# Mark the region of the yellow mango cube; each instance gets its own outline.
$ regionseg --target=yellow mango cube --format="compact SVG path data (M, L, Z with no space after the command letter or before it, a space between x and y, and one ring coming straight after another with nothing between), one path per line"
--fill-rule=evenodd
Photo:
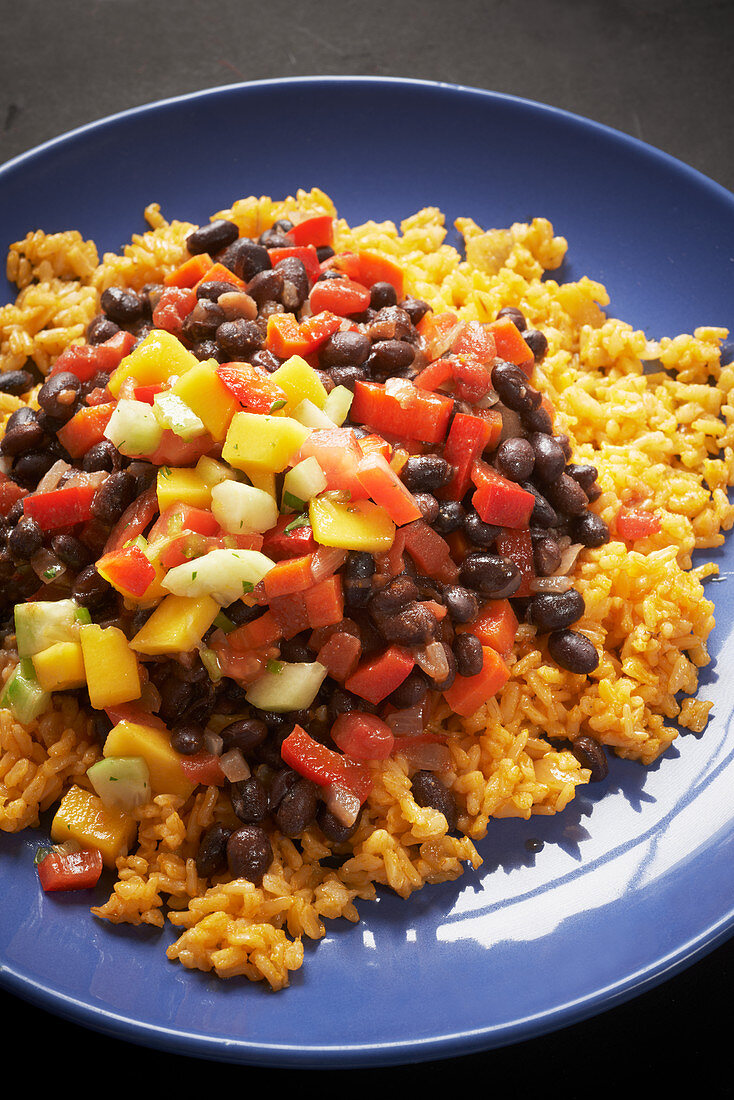
M305 399L309 400L320 409L324 407L327 397L327 392L315 370L300 356L294 355L280 366L271 376L272 381L278 385L285 393L288 400L284 410L286 416L290 413Z
M97 624L80 625L79 635L90 702L93 708L100 709L139 699L141 692L141 681L136 655L131 649L126 636L122 630L114 626L102 627Z
M123 359L110 376L108 386L113 396L117 397L124 381L129 377L135 378L139 385L151 385L167 381L169 377L183 374L199 363L196 357L182 345L176 337L163 330L155 329L149 333L133 351Z
M131 648L137 652L150 655L192 651L212 624L219 611L219 604L209 595L195 597L169 594L162 601L130 642Z
M52 840L57 843L73 840L85 848L96 848L101 852L104 864L114 869L116 859L127 854L136 836L137 823L133 817L118 809L107 807L97 795L75 785L65 794L52 821L50 832Z
M152 795L171 794L187 799L196 786L185 774L181 766L181 756L172 748L168 731L163 727L150 726L126 720L116 724L107 736L103 751L104 757L141 757L147 765L149 771L150 785Z
M320 544L339 548L377 553L389 550L394 540L395 525L385 510L370 501L339 502L326 497L316 497L309 502L309 513L314 539Z
M211 487L194 468L162 466L158 468L156 487L159 509L162 514L170 506L180 503L196 508L209 509L211 502Z
M216 372L216 363L213 359L201 362L197 361L186 373L181 375L171 387L171 392L181 398L185 403L200 419L209 433L216 442L223 442L233 416L240 406L229 390L224 386Z
M77 641L55 643L33 656L32 660L38 680L43 690L48 692L68 690L84 686L86 682L86 678L81 646Z
M222 451L222 458L236 469L264 473L268 472L275 473L280 472L288 466L310 433L310 429L290 417L264 415L242 411L235 414L230 425Z

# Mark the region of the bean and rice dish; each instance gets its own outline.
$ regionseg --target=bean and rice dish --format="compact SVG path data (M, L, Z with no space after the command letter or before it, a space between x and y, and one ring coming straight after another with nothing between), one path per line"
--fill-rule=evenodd
M461 252L448 242L444 214L429 207L402 221L348 225L327 195L315 188L281 200L242 198L201 225L166 220L156 203L145 209L147 229L116 253L103 254L77 232L33 232L10 246L7 269L18 298L0 309L0 673L0 828L10 833L37 827L39 891L96 889L96 920L176 929L165 954L189 968L285 987L331 919L359 920L359 904L386 888L401 896L481 867L481 842L502 826L491 819L561 813L583 784L605 782L609 753L650 765L686 730L703 732L712 704L695 697L715 617L703 584L717 566L693 564L692 553L720 546L734 519L727 488L734 482L734 368L721 364L722 327L654 340L607 314L608 292L591 278L556 282L568 245L545 218L492 230L460 217Z

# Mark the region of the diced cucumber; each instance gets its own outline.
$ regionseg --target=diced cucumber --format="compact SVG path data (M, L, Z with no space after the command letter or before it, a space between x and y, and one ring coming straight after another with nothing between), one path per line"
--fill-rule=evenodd
M307 427L314 429L333 429L338 425L315 404L310 399L303 399L296 407L291 415L297 421Z
M196 559L171 568L161 583L164 588L177 595L192 597L210 596L221 606L227 606L251 591L254 587L275 564L272 560L258 551L233 549L214 549Z
M261 677L249 686L246 691L246 698L250 704L262 710L274 712L286 712L308 708L313 702L327 674L326 666L316 662L273 662L273 666Z
M51 696L41 688L30 658L22 658L7 681L0 697L0 707L9 709L17 721L26 725L41 715L50 704Z
M144 402L124 398L119 400L105 429L104 434L117 448L123 454L129 457L150 454L156 450L162 438L163 428L150 405Z
M346 419L350 410L354 395L351 391L344 386L339 385L334 387L328 394L322 411L338 426L342 425Z
M282 503L284 507L290 507L297 511L302 511L305 504L327 488L327 480L323 470L314 456L309 456L287 471L283 481L283 490Z
M14 611L16 638L16 645L19 656L28 657L47 648L57 642L72 641L77 639L79 623L88 619L89 615L87 610L79 607L73 599L64 599L56 601L34 601L16 604Z
M139 756L105 757L87 769L87 775L98 796L108 808L120 809L128 812L150 800L151 794L149 769L145 760Z
M204 423L184 401L176 394L169 391L162 391L154 396L153 405L153 411L162 427L170 429L176 435L185 440L190 440L205 434L206 430Z
M278 510L276 501L268 492L255 486L233 481L222 481L211 489L211 506L214 517L225 531L235 534L249 534L265 532L274 527L278 519Z

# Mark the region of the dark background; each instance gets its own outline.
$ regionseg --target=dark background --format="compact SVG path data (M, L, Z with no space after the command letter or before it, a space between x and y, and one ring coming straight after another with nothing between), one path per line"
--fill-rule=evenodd
M734 3L730 0L377 0L268 0L0 0L0 163L75 126L156 99L245 80L325 74L414 77L473 86L532 99L580 114L655 145L734 191L734 91L730 68L734 43ZM356 1072L329 1071L325 1087L394 1086L442 1091L455 1086L458 1072L470 1073L472 1086L492 1096L500 1086L578 1098L603 1085L623 1087L632 1096L663 1087L668 1072L695 1072L699 1091L714 1097L733 1095L729 1059L734 944L725 944L662 985L593 1019L522 1044L459 1059ZM308 1075L207 1062L163 1054L90 1032L0 992L3 1046L18 1064L57 1066L52 1080L106 1088L119 1073L130 1083L255 1089L312 1084ZM190 154L210 158L215 170L216 154L202 139ZM87 1072L92 1066L106 1067L102 1077Z

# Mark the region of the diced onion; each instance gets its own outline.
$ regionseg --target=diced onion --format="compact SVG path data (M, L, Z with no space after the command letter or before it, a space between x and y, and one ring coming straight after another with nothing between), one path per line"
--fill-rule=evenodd
M355 794L343 786L337 784L333 784L324 790L325 801L327 808L340 823L346 827L353 825L359 815L361 804Z
M554 574L558 578L570 572L574 565L579 554L583 548L583 545L579 543L571 543L568 547L563 550L560 563L558 568Z
M432 642L423 649L417 649L413 651L413 655L419 667L435 682L440 684L449 676L449 667L445 649L441 642Z
M529 588L533 592L540 592L563 593L569 591L573 586L573 580L567 576L555 576L533 578L530 582Z
M109 476L109 472L104 470L91 472L79 471L75 472L65 483L65 487L81 486L99 488L102 484Z
M226 778L231 782L240 782L250 778L251 774L250 768L241 750L236 747L220 755L219 762L222 771Z
M345 562L348 552L342 548L321 546L313 554L310 571L315 584L332 576Z
M450 750L446 744L435 742L416 741L410 738L405 738L400 741L396 747L396 752L405 757L407 762L415 769L436 772L449 771L451 764Z
M219 734L207 729L204 736L204 746L206 750L216 756L221 756L223 748L223 739Z
M50 549L42 548L32 556L30 563L35 573L44 584L49 584L56 580L66 572L66 566Z
M399 738L416 736L422 733L424 728L424 707L421 703L412 707L397 710L386 716L386 721L395 736Z
M40 494L52 491L57 486L63 475L71 469L71 465L63 460L59 459L49 469L40 480L35 492Z

